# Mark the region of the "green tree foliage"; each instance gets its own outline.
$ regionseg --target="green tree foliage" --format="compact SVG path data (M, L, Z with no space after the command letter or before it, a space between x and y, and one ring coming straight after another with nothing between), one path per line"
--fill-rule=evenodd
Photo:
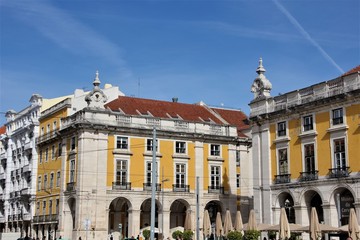
M193 232L190 230L185 230L183 233L183 240L192 240L193 236Z
M243 234L241 232L237 231L232 231L227 234L227 239L230 240L242 240L243 236Z
M247 232L246 230L244 236L245 240L258 240L258 239L260 235L260 231L254 230L248 230Z
M146 229L144 230L143 230L142 234L146 240L150 238L150 230Z
M172 233L172 238L175 239L182 239L183 237L183 232L179 230L175 231Z

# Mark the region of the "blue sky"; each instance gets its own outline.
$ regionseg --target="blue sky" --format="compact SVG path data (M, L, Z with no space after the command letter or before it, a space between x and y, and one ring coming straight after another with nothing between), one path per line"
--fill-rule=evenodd
M30 94L39 93L46 99L73 93L76 88L91 89L95 71L99 70L101 82L116 85L128 96L165 100L178 97L180 102L191 103L202 101L212 106L221 106L241 109L249 114L248 104L253 98L250 87L255 77L259 58L262 57L267 77L273 85L272 95L276 95L334 78L360 64L360 1L356 0L222 0L177 0L114 0L92 1L79 0L53 1L22 1L0 0L0 41L0 123L5 121L3 113L10 109L20 110L29 105Z

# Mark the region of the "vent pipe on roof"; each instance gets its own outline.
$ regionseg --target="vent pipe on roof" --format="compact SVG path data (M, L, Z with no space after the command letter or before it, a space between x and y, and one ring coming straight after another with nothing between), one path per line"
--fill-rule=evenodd
M178 102L178 98L177 97L173 97L172 100L172 102L177 103Z

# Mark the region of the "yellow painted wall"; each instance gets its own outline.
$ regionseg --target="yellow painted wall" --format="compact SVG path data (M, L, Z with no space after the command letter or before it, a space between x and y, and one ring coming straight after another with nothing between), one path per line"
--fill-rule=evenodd
M277 175L277 171L278 165L277 167L276 152L276 145L274 142L274 141L276 137L276 126L275 124L271 124L269 129L270 135L270 150L271 164L271 168L272 176L273 176Z
M360 152L360 104L355 104L346 108L346 123L349 127L348 132L348 161L350 168L351 171L354 172L360 171L360 164L359 160Z
M317 168L319 172L319 176L323 176L327 175L332 165L331 161L330 140L330 135L327 131L328 128L329 130L330 124L330 114L327 110L326 112L317 113L315 116L316 125L315 127L316 131L318 134L316 138L316 148L315 157L317 160Z
M300 132L301 124L301 120L299 119L293 119L289 121L288 122L288 127L290 140L289 145L290 146L288 154L289 164L290 169L291 179L296 179L299 177L299 173L302 172L302 160L301 139L298 137L301 131Z

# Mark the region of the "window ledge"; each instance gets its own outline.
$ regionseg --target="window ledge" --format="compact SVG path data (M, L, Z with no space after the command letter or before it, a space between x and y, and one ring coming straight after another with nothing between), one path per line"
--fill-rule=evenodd
M274 140L274 143L289 142L290 140L291 139L287 136L283 136L285 137L279 137Z
M346 131L349 127L345 124L340 124L338 125L331 126L330 128L327 129L328 134L329 133L339 131Z
M74 150L70 150L69 155L75 155L77 153L76 149L72 149Z
M112 153L115 155L133 155L133 153L127 149L114 149Z
M210 156L206 159L209 161L213 161L224 162L224 159L222 157L216 156Z
M312 130L308 131L306 131L299 134L300 139L301 138L310 137L314 137L318 135L318 133L316 131Z
M144 155L142 156L146 156L151 157L153 156L152 152L147 152L142 154ZM156 157L162 157L162 154L160 153L156 153Z
M191 158L186 154L174 154L173 153L172 158L174 158L189 159Z

